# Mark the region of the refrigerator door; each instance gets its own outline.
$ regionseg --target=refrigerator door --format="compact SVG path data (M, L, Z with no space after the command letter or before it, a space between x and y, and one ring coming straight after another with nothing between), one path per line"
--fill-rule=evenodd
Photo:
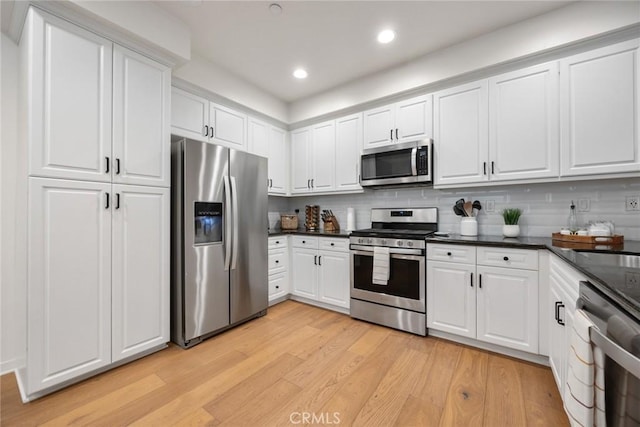
M183 325L185 342L209 333L229 325L229 270L225 268L225 259L230 238L227 234L230 208L226 202L225 179L229 171L228 166L229 150L223 147L196 141L187 140L181 143L183 151L183 232Z
M233 251L231 265L230 304L230 319L232 324L250 317L266 309L268 305L268 267L267 263L268 225L268 216L267 173L267 159L247 153L230 150L230 176L233 198L236 202L232 209L233 213L233 234L238 237L232 241Z

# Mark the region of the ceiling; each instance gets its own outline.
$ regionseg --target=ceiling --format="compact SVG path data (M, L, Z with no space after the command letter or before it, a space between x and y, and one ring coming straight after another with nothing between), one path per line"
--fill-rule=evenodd
M286 102L292 102L333 88L359 78L397 66L440 49L567 5L568 1L277 1L282 8L281 14L273 14L268 7L275 1L217 1L184 0L180 1L156 1L158 5L185 23L192 32L192 52L212 62ZM396 32L396 40L386 45L381 45L376 40L377 32L390 27ZM304 80L295 79L292 74L295 67L305 67L310 75Z

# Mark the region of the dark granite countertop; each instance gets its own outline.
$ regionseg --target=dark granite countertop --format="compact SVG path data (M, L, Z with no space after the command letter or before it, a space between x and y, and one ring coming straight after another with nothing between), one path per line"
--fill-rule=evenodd
M303 228L295 230L282 230L279 228L274 229L270 229L268 233L269 237L276 236L293 234L294 235L309 235L323 237L329 237L348 238L350 234L350 231L342 230L336 232L334 231L326 231L323 229L312 231L307 230Z
M534 237L507 238L500 236L484 236L470 237L451 234L447 237L431 237L426 239L427 243L464 244L478 246L494 246L525 249L547 249L567 262L587 277L593 286L625 308L640 318L640 281L636 278L634 284L628 284L631 277L640 277L640 268L624 267L611 267L595 263L580 252L602 252L640 255L640 241L626 240L622 246L599 245L594 247L585 246L579 247L564 247L573 245L555 241L550 238Z

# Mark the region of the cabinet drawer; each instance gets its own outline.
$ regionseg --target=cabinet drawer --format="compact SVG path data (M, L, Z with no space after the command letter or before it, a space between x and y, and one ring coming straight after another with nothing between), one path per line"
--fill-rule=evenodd
M427 260L448 261L472 264L476 264L476 247L472 246L437 244L427 244Z
M286 271L287 267L287 251L281 250L270 250L268 257L268 273L269 275Z
M344 252L349 252L349 240L345 238L321 238L319 241L319 248L323 250L335 251Z
M318 241L320 240L316 237L304 236L292 236L293 241L292 242L292 247L304 248L317 249L319 244Z
M288 289L287 278L285 274L277 274L269 277L269 290L268 294L270 299L278 297L284 295L288 293Z
M477 264L479 265L536 270L538 269L538 253L536 250L516 249L485 247L477 247Z
M269 250L273 249L277 249L286 248L287 244L287 236L276 236L272 237L268 237L268 248Z

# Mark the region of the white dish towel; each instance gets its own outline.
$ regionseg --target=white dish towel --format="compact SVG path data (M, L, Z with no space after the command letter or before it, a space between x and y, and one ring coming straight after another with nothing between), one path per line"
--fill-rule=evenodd
M374 247L373 266L373 274L372 280L373 284L382 285L387 285L390 275L390 251L388 247Z
M606 426L604 394L604 354L601 349L592 344L589 335L589 330L596 327L583 310L578 309L575 313L573 327L570 333L570 342L568 366L564 400L570 423L574 427Z

